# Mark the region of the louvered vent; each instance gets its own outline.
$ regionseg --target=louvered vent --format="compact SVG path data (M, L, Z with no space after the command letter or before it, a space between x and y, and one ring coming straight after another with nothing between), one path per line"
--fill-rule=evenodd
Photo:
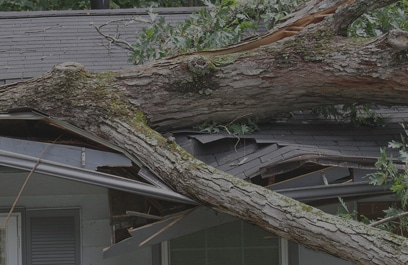
M74 216L66 216L62 217L32 217L30 226L31 234L31 265L75 265L77 254L75 220Z

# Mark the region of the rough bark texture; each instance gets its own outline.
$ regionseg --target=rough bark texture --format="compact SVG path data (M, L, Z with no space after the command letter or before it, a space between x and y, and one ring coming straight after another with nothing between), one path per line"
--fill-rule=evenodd
M221 172L195 159L175 144L164 138L150 127L163 131L174 128L193 126L205 120L230 121L242 115L250 115L265 119L275 114L325 104L334 104L360 101L387 104L407 104L408 66L404 49L408 44L408 38L403 33L397 32L370 41L354 40L339 36L340 23L334 15L316 24L308 26L294 36L255 50L215 57L210 54L196 54L158 62L121 71L102 74L89 73L76 63L65 63L36 79L0 87L0 112L20 107L30 107L71 123L127 149L178 191L195 199L213 208L245 219L281 236L340 257L358 264L406 264L408 260L408 240L353 221L349 221L326 214L316 209ZM378 6L394 1L357 1L350 2L337 11L354 16L353 7L366 3ZM332 5L331 1L312 1L314 10L318 4ZM307 6L297 14L303 14L312 10ZM357 14L362 12L356 8Z

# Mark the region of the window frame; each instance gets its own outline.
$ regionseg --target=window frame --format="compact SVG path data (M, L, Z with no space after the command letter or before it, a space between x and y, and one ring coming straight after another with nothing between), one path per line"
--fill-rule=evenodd
M24 243L24 235L25 231L24 226L24 210L19 208L14 210L10 217L11 218L15 217L16 219L16 230L17 236L16 240L19 248L18 247L17 253L18 257L18 261L17 265L21 265L25 264L25 259L24 246L23 241ZM9 211L10 210L6 209L0 209L0 216L4 218L8 217ZM3 228L4 223L0 221L0 228Z
M279 261L279 265L298 265L298 246L297 244L277 236L278 238L278 247ZM172 265L171 260L170 239L152 247L152 253L156 258L152 264L157 265ZM244 221L240 220L242 228Z

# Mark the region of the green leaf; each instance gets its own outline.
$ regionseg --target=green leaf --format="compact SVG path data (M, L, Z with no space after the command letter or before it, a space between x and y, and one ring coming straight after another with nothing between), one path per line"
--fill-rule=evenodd
M400 150L399 153L399 159L402 163L407 164L408 164L408 152L404 149L402 150Z
M370 174L369 175L369 182L370 184L380 186L387 182L388 177L387 176L387 175L382 172L378 172Z
M388 147L391 148L398 149L402 147L404 145L400 142L398 142L394 140L393 139L390 143L389 141Z

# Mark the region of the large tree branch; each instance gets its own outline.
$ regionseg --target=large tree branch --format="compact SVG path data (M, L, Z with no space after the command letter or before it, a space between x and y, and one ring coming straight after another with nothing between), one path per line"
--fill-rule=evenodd
M336 36L331 29L327 29L327 23L323 22L305 30L296 35L257 49L241 53L222 56L187 56L128 69L109 75L109 82L114 82L114 86L124 93L128 93L133 104L146 114L151 126L160 130L165 130L180 126L190 127L208 120L223 122L229 122L239 117L252 115L264 120L279 113L312 107L318 105L357 102L371 102L385 104L406 104L407 100L406 86L407 78L406 68L407 62L403 59L404 53L399 53L408 43L406 34L393 31L388 35L374 40L366 41L362 40L358 41ZM300 14L308 10L314 14L318 11L320 15L327 13L322 8L326 6L326 1L311 1L311 6L302 8ZM348 7L343 1L331 2L339 14ZM370 3L376 6L382 5L390 1L362 1L354 1L355 6ZM31 105L23 98L15 98L13 104L17 106ZM296 16L286 23L291 24L302 19ZM326 19L328 22L337 20ZM68 103L65 108L70 108Z
M199 124L206 120L214 120L227 123L239 116L250 114L264 120L279 113L312 107L324 104L335 104L357 102L369 102L385 104L407 104L406 84L407 80L406 63L396 49L390 43L386 36L367 42L355 42L345 38L335 36L326 31L310 31L287 40L248 53L215 57L197 56L182 58L176 61L161 62L153 64L148 67L139 67L118 73L117 78L137 100L135 103L147 116L152 126L161 130L175 127L179 124L190 126Z
M311 248L324 251L351 261L357 264L405 264L408 260L408 239L355 222L333 216L263 188L244 181L217 170L197 160L172 142L168 141L147 126L142 115L132 102L139 100L116 85L116 80L110 76L100 76L86 72L82 67L76 64L65 64L56 67L49 73L41 78L28 82L2 87L0 105L4 111L12 107L5 102L13 102L12 98L17 95L25 98L25 104L66 120L77 126L89 131L125 148L140 159L150 168L179 192L192 197L208 206L241 218L288 239L304 244Z

